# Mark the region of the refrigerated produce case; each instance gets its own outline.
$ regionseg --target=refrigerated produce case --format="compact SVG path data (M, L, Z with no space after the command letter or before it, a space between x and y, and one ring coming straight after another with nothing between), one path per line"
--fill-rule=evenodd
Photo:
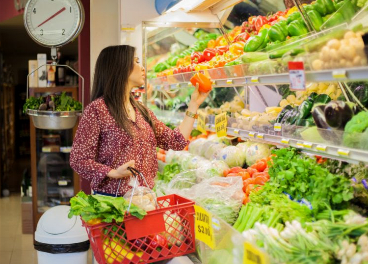
M227 135L236 138L274 145L278 148L294 147L311 158L316 155L340 163L348 163L363 170L368 161L368 152L366 136L368 132L366 127L357 130L350 128L356 123L361 123L367 117L368 73L365 34L367 9L362 6L351 8L351 4L359 4L353 1L331 1L317 1L312 12L309 5L300 5L295 14L304 25L291 29L292 32L301 31L305 34L293 33L283 40L272 41L278 44L269 49L249 50L228 60L226 66L217 67L207 62L181 65L168 63L173 56L181 57L182 53L189 49L191 54L199 50L192 50L198 42L206 38L199 35L218 34L215 40L223 36L222 46L231 45L235 48L233 40L249 26L249 15L240 25L237 19L230 16L244 4L255 5L249 1L222 1L218 4L225 6L227 2L231 2L226 14L231 17L210 25L193 21L177 21L165 24L144 22L143 34L144 50L144 59L147 72L151 73L146 85L152 92L147 101L158 117L167 122L178 124L184 114L186 100L193 89L190 80L196 71L200 71L213 81L213 92L202 107L202 114L206 116L206 124L209 131L215 132L215 114L228 112ZM259 263L276 262L273 258L268 259L267 252L262 247L266 246L270 251L272 243L263 237L264 243L246 238L214 214L214 222L221 221L220 228L214 230L216 246L212 249L200 241L198 251L204 263L214 263L215 258L220 263ZM290 89L291 75L289 71L289 62L303 62L306 86L300 90ZM323 109L337 107L344 108L349 104L326 105L331 101L347 101L356 105L352 110L346 110L348 117L339 117L328 115ZM306 114L301 114L291 122L282 122L282 117L293 109L302 111L309 98L310 108ZM255 6L260 15L268 13L264 9L266 0ZM352 241L343 246L356 247L360 250L365 247L360 243ZM318 22L315 11L325 7L323 19ZM159 46L153 60L150 52L147 52L149 46ZM252 230L266 236L268 231L257 225ZM184 43L181 36L190 34L196 38ZM277 4L268 6L275 13L280 10ZM165 70L154 69L160 63L167 64ZM365 180L360 179L358 184L368 188ZM325 106L320 112L311 107ZM345 252L339 252L340 262L344 257ZM344 260L348 263L354 255L353 253ZM286 11L281 16L293 14ZM243 26L237 33L236 26ZM161 168L166 165L160 160ZM337 117L339 125L333 122ZM274 33L279 31L273 28Z

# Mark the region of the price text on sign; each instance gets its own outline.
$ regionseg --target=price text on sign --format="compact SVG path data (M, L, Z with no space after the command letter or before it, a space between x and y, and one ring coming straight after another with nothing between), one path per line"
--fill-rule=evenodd
M195 236L197 240L201 241L207 245L212 249L214 249L215 245L214 235L213 231L212 222L212 215L202 207L195 205L194 204L196 218L195 216Z
M197 128L200 132L205 133L206 131L206 115L201 113L198 116Z
M306 90L306 80L305 76L304 63L302 62L295 62L289 61L291 62L288 62L289 69L290 87L291 89L296 90Z
M247 242L245 243L244 244L244 256L243 263L246 264L268 264L269 262L269 261L266 255L261 251L255 247L251 244Z
M227 135L227 130L226 132L227 124L227 120L226 113L221 113L223 114L216 115L215 120L215 129L218 137L222 137Z

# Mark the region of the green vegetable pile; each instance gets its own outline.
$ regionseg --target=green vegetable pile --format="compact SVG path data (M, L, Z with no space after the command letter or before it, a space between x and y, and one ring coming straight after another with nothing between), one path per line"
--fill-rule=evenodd
M269 170L270 180L268 184L273 187L276 193L287 193L295 200L299 201L305 199L311 203L313 212L317 213L328 206L334 209L340 209L346 207L346 202L353 198L353 189L349 180L341 175L335 175L331 173L326 169L317 164L316 160L302 155L296 149L290 148L274 150L272 153L277 155L272 157L272 161L269 165Z
M164 167L163 173L158 172L157 179L158 180L162 181L166 183L170 182L174 176L180 173L181 169L180 165L177 163L172 163L174 164L169 164Z
M23 113L26 113L27 109L35 110L56 111L78 111L82 110L82 104L78 101L75 100L64 92L60 95L49 95L45 97L41 97L37 98L33 97L29 97L26 101L26 102L23 106Z
M89 221L93 219L100 218L102 222L110 223L114 220L119 223L123 222L126 211L130 203L122 197L114 197L98 195L87 195L81 190L77 195L70 200L71 208L68 216L70 219L73 215L77 216L81 216L85 222ZM147 213L142 209L132 204L130 208L130 214L142 220Z

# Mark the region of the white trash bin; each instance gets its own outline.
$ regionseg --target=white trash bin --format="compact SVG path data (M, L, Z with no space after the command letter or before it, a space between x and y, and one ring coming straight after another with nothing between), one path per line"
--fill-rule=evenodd
M63 264L67 263L78 264L87 264L88 250L90 246L87 233L79 217L73 216L70 220L68 217L70 206L61 205L60 206L56 206L46 211L39 220L35 234L35 240L34 247L37 251L38 260L38 264Z

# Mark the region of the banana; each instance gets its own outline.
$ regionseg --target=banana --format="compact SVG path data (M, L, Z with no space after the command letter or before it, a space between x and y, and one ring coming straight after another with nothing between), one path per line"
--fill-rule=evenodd
M117 259L116 255L112 252L112 250L110 246L109 239L106 238L103 243L103 249L105 253L104 256L107 262L107 263L111 264L112 263Z

